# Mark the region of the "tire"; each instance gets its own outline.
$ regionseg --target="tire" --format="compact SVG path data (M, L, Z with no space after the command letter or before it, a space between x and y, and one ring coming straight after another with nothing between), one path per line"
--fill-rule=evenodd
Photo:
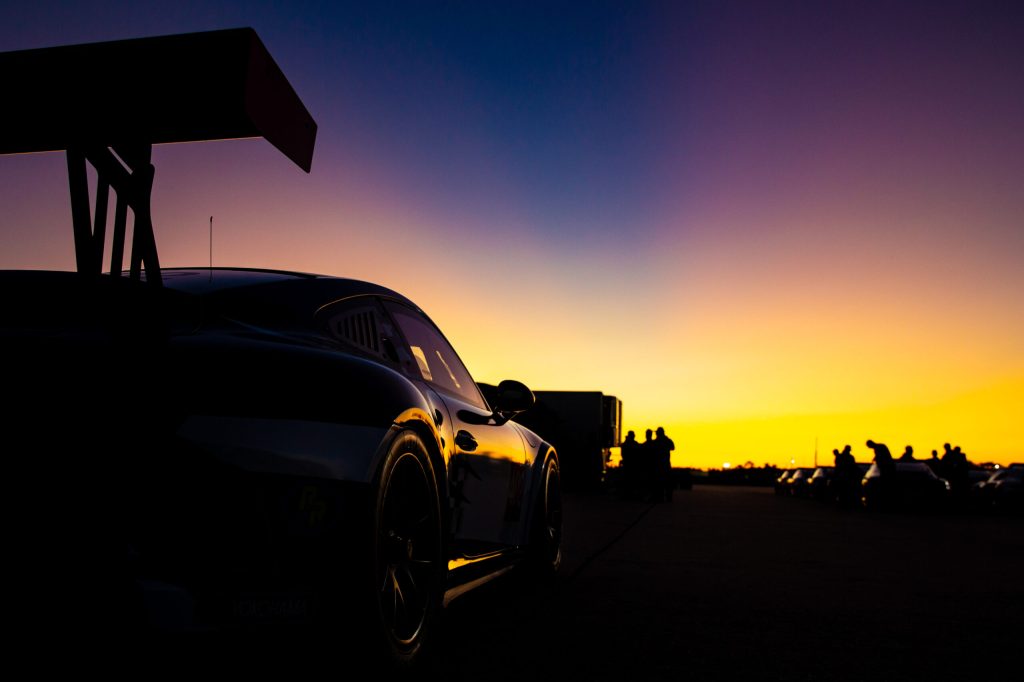
M540 478L540 485L532 516L531 539L529 553L529 561L533 573L543 579L553 577L559 570L562 560L562 503L560 474L557 460L552 454L546 458Z
M433 468L422 441L415 433L407 431L399 435L392 444L379 472L373 516L373 609L385 658L397 668L411 668L423 657L438 625L443 596L447 566L445 559L439 496Z

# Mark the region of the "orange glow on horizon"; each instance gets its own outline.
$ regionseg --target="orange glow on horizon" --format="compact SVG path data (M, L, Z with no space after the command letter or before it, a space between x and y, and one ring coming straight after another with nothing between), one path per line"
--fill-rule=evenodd
M365 279L393 288L419 304L445 332L478 382L517 379L538 390L598 390L622 399L626 429L664 428L676 444L676 465L811 464L818 440L820 463L848 442L863 462L867 437L887 443L895 453L909 443L922 458L945 442L959 444L973 461L1024 461L1024 316L1020 300L1024 287L1024 143L1018 36L995 14L967 33L959 16L884 10L878 17L897 21L887 33L874 18L848 33L842 21L791 23L787 13L712 13L706 22L668 21L624 41L587 41L566 62L594 69L553 74L550 65L511 52L502 65L531 67L512 78L463 49L426 58L411 48L381 54L336 39L282 59L322 126L312 174L302 173L262 139L154 148L153 218L163 266L207 265L210 216L214 216L213 264L286 269ZM0 268L74 268L66 163L61 153L0 158L5 213ZM50 42L53 28L46 16L42 36Z
M662 425L678 447L672 457L676 466L719 467L723 461L811 465L817 437L820 463L831 462L831 450L849 443L860 462L870 458L863 441L873 437L896 451L910 443L922 459L946 442L962 445L971 460L1006 464L1024 459L1019 415L1024 413L1024 316L1019 315L1020 268L967 251L956 261L956 278L929 273L934 261L907 252L893 264L883 256L895 243L828 252L806 258L781 245L757 249L669 234L658 248L640 246L552 253L526 231L510 227L507 239L472 233L456 239L453 226L409 204L355 185L344 189L295 181L293 169L260 158L274 182L293 187L278 209L264 207L254 198L267 190L232 181L219 187L216 208L200 200L211 193L199 180L198 200L174 201L181 177L158 184L154 198L157 236L164 266L206 264L208 215L216 215L215 264L289 269L360 278L388 285L419 303L448 336L477 380L492 383L513 377L538 390L598 390L624 400L624 427L639 433ZM36 267L74 268L67 206L52 211L57 229L30 235L43 246ZM50 191L63 195L65 178L58 162ZM249 143L233 143L258 156L273 152ZM174 158L157 171L172 176ZM887 266L855 269L880 258Z

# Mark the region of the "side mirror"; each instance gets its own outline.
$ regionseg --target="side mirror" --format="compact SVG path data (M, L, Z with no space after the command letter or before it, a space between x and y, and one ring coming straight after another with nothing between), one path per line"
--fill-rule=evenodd
M512 380L503 380L498 386L493 396L492 408L497 413L508 419L533 407L536 401L534 394L527 386L520 382Z

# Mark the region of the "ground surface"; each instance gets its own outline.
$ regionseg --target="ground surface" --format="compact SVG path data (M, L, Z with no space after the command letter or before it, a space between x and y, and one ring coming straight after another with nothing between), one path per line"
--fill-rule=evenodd
M445 613L445 626L433 658L412 679L455 681L464 680L806 680L811 681L1024 680L1024 519L977 515L878 513L840 509L811 501L776 497L770 489L698 486L693 491L677 491L673 503L649 504L602 494L568 496L565 502L565 563L560 577L540 590L514 577L493 582L455 601ZM382 679L383 673L324 635L240 635L195 644L171 639L141 651L94 632L87 661L68 655L60 645L36 663L78 669L127 667L138 680L166 673L249 679Z
M539 594L503 584L466 597L450 606L445 639L431 671L448 679L530 679L849 680L1024 679L1021 664L1024 645L1024 524L1020 519L932 514L876 513L840 509L810 501L776 497L770 489L699 486L691 491L677 491L674 503L652 505L600 496L572 496L566 503L567 559L564 573L554 588Z

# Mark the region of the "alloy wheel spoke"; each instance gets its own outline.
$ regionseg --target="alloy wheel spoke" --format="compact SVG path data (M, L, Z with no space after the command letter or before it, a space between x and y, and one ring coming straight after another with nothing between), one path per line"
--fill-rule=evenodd
M401 587L398 577L398 571L392 572L393 582L393 589L395 596L392 627L396 634L400 636L404 635L405 626L409 618L409 608L406 596Z
M386 592L388 586L392 579L393 573L393 567L390 563L386 568L384 572L383 579L380 588L379 592L383 593Z
M406 614L414 623L419 614L419 607L420 601L418 588L414 579L406 566L403 566L401 571L396 571L395 578L399 590L402 595L404 609ZM402 582L406 582L404 590L402 587Z

